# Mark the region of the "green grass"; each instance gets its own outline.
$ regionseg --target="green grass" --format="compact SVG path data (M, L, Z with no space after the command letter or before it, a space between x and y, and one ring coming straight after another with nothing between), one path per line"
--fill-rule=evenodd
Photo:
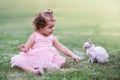
M86 0L33 0L13 0L9 1L5 0L1 0L0 3L0 80L119 80L120 78L120 48L120 31L120 22L119 24L120 18L120 1L118 0ZM68 61L65 67L67 69L58 72L46 73L42 76L34 76L36 75L21 70L17 68L11 68L10 65L10 61L11 57L17 54L19 54L18 48L17 47L21 44L25 43L28 37L32 32L33 31L32 20L33 20L35 15L42 10L47 9L47 8L51 8L55 11L56 19L57 17L56 28L54 34L59 40L62 43L66 46L73 51L74 50L76 49L80 51L84 51L83 46L83 44L88 38L91 39L94 44L97 45L103 46L108 51L110 58L110 62L105 64L90 64L87 62L88 58L85 54L85 60L82 61L78 63L73 64L73 61L68 57L67 56L67 61ZM83 63L83 68L79 70L79 66Z

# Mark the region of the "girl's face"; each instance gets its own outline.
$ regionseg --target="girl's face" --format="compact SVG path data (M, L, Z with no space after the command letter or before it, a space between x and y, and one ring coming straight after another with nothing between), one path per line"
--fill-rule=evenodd
M48 36L53 33L55 26L54 28L55 24L55 21L48 21L47 24L48 25L42 28L40 28L40 33L45 36Z

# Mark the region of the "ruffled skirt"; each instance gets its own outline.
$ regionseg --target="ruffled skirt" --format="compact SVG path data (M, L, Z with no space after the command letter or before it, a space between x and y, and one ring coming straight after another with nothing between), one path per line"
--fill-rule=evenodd
M54 48L44 48L42 49L36 49L30 50L26 53L22 52L21 51L19 55L16 55L11 58L11 67L16 66L23 68L25 63L26 66L27 65L28 65L34 68L52 68L53 67L60 68L62 64L64 64L66 62L66 58L58 54L57 50Z

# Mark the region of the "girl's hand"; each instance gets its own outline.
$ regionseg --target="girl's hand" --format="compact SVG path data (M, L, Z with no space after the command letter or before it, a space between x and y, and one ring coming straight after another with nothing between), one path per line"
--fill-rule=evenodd
M18 47L19 51L27 53L26 52L28 51L26 47L23 45L21 45Z
M70 56L73 57L71 58L77 62L80 61L80 57L79 57L75 55Z

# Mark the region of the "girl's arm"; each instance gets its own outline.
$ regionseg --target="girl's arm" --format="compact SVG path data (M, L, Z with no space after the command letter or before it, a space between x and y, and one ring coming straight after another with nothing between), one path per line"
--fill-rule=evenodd
M23 52L27 52L32 46L33 45L35 36L32 34L24 45L20 45L19 48L19 50Z
M76 61L79 61L81 59L79 57L72 53L74 52L71 51L66 47L59 42L55 36L54 39L53 43L54 47L55 47L60 51L66 55L70 56L72 58Z

